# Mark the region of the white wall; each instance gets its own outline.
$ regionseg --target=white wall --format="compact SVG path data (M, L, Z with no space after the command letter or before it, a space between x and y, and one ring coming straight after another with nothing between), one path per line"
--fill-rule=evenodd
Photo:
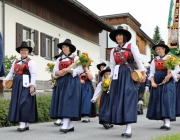
M99 59L100 49L99 45L97 45L79 37L71 33L57 27L42 20L24 12L11 6L6 4L5 15L5 55L16 55L17 57L21 57L20 56L15 50L16 26L16 22L17 22L24 25L25 26L35 29L39 31L39 44L40 42L40 32L42 32L49 35L57 38L67 38L71 39L72 43L72 44L76 46L76 49L81 50L81 52L88 52L89 56L94 60L94 63L92 63L91 69L97 73L96 64L99 63ZM37 66L37 80L46 80L50 79L50 75L46 71L45 73L45 68L48 62L53 62L48 60L47 60L40 56L40 53L39 56L29 56L36 62ZM39 46L40 48L40 43ZM60 33L60 37L59 36Z
M106 54L107 40L107 31L103 30L99 35L99 39L100 49L100 59L106 60Z

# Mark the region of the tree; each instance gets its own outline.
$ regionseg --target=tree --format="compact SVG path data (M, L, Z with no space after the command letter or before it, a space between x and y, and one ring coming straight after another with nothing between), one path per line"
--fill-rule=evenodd
M159 43L162 39L160 33L160 31L158 30L160 30L158 26L156 25L155 29L154 30L153 40L155 44ZM151 50L151 58L155 58L153 57L157 56L156 52L152 49Z
M11 68L13 62L15 61L16 57L17 56L13 56L13 55L9 57L6 55L4 58L4 66L6 77L9 72Z

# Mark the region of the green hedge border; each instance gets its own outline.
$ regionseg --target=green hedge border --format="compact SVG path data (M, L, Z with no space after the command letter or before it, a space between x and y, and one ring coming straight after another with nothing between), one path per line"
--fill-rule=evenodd
M47 122L54 121L49 117L50 105L52 97L51 95L38 95L37 98L37 102L38 118L38 123ZM10 99L8 99L0 98L0 127L15 126L20 124L16 123L11 123L7 120L8 114L9 109Z

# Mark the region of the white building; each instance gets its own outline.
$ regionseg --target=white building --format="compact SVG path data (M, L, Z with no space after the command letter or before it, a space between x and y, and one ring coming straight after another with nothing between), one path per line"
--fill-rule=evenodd
M141 54L141 58L146 66L150 65L148 63L151 59L151 48L154 44L154 43L150 37L140 29L141 25L133 16L128 13L122 13L124 14L119 14L103 16L102 17L104 20L116 28L121 25L122 26L126 29L131 32L132 36L131 40L128 42L136 43L139 48ZM105 31L104 30L101 34L100 32L100 39L101 51L100 58L103 59L110 61L109 60L110 52L112 48L117 46L117 44L110 39L109 36L109 32Z
M15 50L16 47L20 46L21 42L27 39L31 39L35 42L34 55L29 55L36 62L37 66L37 80L42 81L50 79L50 75L45 70L47 63L55 61L52 59L55 55L59 54L59 50L57 47L60 38L67 38L71 39L73 46L75 44L77 51L74 53L78 55L82 52L87 52L94 61L91 68L97 74L97 70L96 66L99 61L100 52L99 37L99 33L103 30L111 31L115 28L109 24L102 19L84 6L76 0L58 0L54 1L44 0L40 1L30 0L5 0L0 1L0 32L2 33L4 41L4 47L5 55L11 56L12 55L20 56Z

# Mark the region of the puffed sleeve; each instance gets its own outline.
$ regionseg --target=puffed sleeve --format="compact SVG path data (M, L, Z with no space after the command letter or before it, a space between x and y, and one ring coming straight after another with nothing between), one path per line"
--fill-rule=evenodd
M103 82L100 82L97 86L95 90L95 92L92 99L90 99L95 101L96 101L96 100L100 94L102 90L101 87L101 83Z
M11 68L8 74L5 79L2 80L8 80L12 78L14 74L14 65L16 61L16 59L12 64Z
M30 85L32 85L36 86L36 78L37 68L36 64L34 60L30 60L28 64L29 68L29 70L31 77Z
M112 78L114 74L114 68L116 65L116 63L114 59L114 47L111 51L110 56L110 65L111 73L110 78Z
M95 72L90 70L91 74L92 74L93 78L94 79L90 80L94 82L95 80Z
M175 65L177 66L173 69L175 70L171 70L171 73L175 81L178 81L177 76L178 78L178 74L180 71L180 69L179 65Z
M73 71L72 76L74 77L82 73L83 72L82 65L77 66L76 68L72 69ZM78 60L79 58L80 57L76 56L75 55L74 62Z
M145 71L145 68L144 67L140 56L141 56L138 48L137 45L133 44L131 44L131 51L134 57L136 64L137 62L138 68L140 71Z
M150 75L148 79L149 80L151 80L151 77L154 77L155 71L155 66L154 59L153 59L150 66Z
M59 72L59 59L61 58L58 58L55 63L53 71L53 77L58 78L55 74L58 70Z

